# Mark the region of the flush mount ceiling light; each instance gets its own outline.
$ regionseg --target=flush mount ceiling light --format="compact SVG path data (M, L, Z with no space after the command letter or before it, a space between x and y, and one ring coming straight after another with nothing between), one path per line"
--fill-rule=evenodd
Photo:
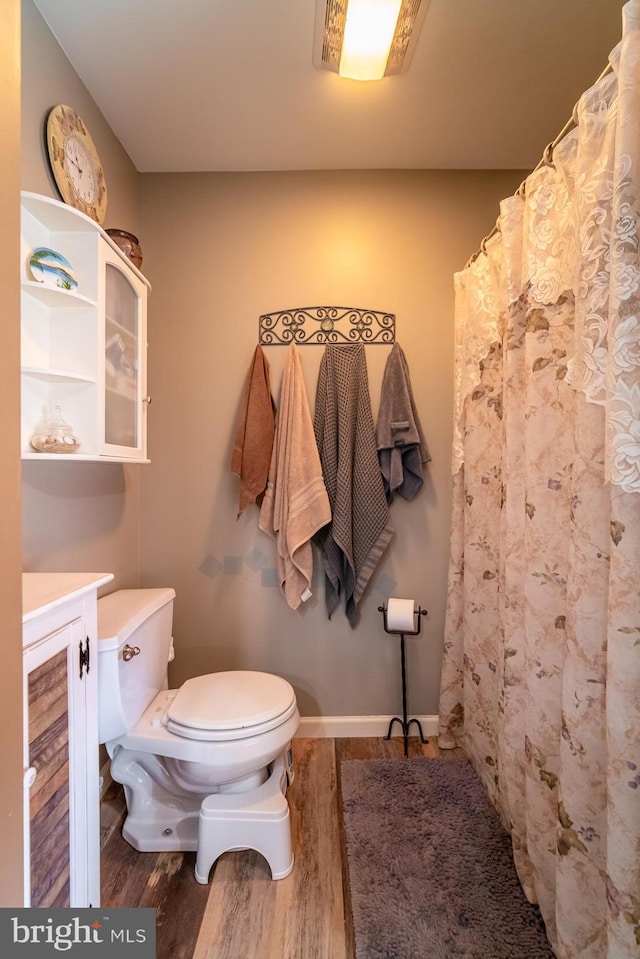
M406 71L410 63L429 0L317 0L313 63L316 67L336 72L341 76L359 80L372 80Z

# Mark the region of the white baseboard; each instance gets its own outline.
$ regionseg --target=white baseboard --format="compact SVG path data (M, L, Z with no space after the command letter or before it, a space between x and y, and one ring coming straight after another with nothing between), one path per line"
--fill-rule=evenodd
M391 716L328 716L326 717L301 717L299 729L296 734L296 738L308 738L383 737L387 735ZM420 721L425 738L436 736L438 732L439 715L423 715L414 717ZM402 736L402 731L399 723L394 723L392 733L393 738ZM418 734L417 729L414 723L409 730L410 737Z

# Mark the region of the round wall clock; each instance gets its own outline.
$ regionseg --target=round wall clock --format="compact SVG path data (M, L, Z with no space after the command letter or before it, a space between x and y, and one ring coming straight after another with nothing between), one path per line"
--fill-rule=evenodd
M83 121L73 109L66 105L59 105L52 108L47 117L47 146L50 165L57 186L63 200L101 224L104 220L107 203L107 192L104 172L93 141Z

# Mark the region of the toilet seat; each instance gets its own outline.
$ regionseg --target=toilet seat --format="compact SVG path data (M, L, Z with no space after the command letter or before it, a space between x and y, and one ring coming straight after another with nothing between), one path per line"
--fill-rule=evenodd
M228 671L199 676L185 681L168 704L162 722L168 731L185 739L209 742L222 742L260 735L280 726L296 711L295 693L287 681L275 675L254 671Z

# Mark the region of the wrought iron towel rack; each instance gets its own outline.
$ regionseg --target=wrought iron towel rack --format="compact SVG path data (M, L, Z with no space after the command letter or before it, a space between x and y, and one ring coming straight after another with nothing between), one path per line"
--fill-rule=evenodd
M396 314L351 307L325 306L297 308L261 315L259 319L259 345L287 345L294 342L298 345L321 345L341 343L364 343L372 345L386 345L395 343Z

